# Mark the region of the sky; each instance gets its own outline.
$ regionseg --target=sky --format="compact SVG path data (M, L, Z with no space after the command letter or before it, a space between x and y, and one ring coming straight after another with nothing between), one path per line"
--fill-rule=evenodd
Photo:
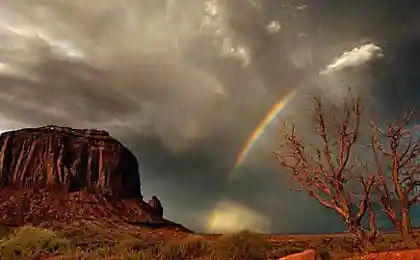
M419 104L420 62L420 4L407 0L336 1L220 0L124 0L56 1L3 0L0 9L0 130L55 124L77 128L100 128L108 131L130 149L139 158L142 191L146 199L156 194L162 202L166 217L199 232L223 232L245 228L263 232L282 233L295 232L304 233L341 231L343 227L340 220L309 197L289 190L293 186L286 172L278 166L272 155L279 141L278 123L291 116L302 130L309 130L307 93L317 92L329 103L338 102L349 87L371 100L371 109L382 119L396 117L406 106ZM234 167L236 157L243 147L248 137L273 105L294 90L297 94L256 142L240 167Z

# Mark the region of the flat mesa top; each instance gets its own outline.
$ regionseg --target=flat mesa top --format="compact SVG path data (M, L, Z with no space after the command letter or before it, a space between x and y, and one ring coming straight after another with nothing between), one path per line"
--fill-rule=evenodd
M31 134L31 133L38 134L48 133L59 134L63 134L70 135L76 137L96 138L101 139L111 139L110 135L107 131L95 129L76 129L68 127L49 125L40 127L36 128L27 128L11 131L3 132L2 135L6 134L15 134L19 133L26 134L24 133Z
M46 126L40 127L39 130L45 130L61 132L74 134L83 135L98 136L102 136L109 137L110 135L107 131L95 129L74 129L69 127L65 127L52 125L48 125Z

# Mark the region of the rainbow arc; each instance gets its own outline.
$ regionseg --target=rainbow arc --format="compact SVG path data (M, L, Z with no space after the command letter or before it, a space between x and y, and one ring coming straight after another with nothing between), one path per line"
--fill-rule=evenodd
M267 128L275 119L290 101L294 98L296 94L296 90L294 90L285 97L280 100L270 108L263 120L256 127L246 140L246 141L243 147L240 151L236 159L235 164L235 168L239 167L243 163L247 156L249 152L258 140L264 133Z

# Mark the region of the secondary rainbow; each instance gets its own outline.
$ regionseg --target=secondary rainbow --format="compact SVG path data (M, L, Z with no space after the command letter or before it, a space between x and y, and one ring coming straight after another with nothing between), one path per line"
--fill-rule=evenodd
M246 157L249 152L258 139L264 132L265 130L284 108L294 97L296 95L296 91L292 91L292 92L272 106L268 112L265 117L254 130L247 139L243 147L237 157L235 164L235 168L242 164Z

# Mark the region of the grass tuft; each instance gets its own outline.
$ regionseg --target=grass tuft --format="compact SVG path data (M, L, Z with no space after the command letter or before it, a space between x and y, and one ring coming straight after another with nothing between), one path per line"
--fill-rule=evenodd
M60 238L58 234L51 230L33 227L31 226L24 226L13 231L9 234L0 239L0 255L5 259L11 260L18 259L28 259L37 255L41 254L56 255L69 249L70 241L64 238Z
M217 236L213 235L184 234L180 236L171 233L157 239L156 237L144 235L151 231L124 229L124 230L104 228L93 224L87 224L80 227L55 228L55 230L26 226L19 228L5 230L0 237L0 259L8 260L33 259L44 259L43 257L58 255L69 260L77 259L92 260L102 259L115 260L185 260L189 259L200 260L215 260L234 259L248 260L277 259L286 255L312 248L316 250L322 259L341 259L359 254L354 240L349 236L340 237L285 240L268 241L266 236L246 231ZM401 242L394 236L379 237L374 251L385 251L391 249L399 249Z

